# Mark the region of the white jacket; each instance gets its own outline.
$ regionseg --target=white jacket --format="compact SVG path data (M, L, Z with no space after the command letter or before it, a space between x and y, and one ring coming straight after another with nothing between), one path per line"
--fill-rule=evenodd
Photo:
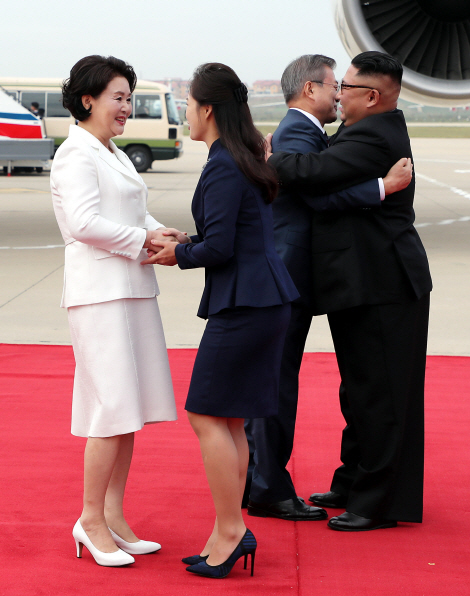
M110 141L113 154L93 135L79 126L71 125L68 138L59 148L54 158L50 177L54 211L65 243L64 287L61 306L65 307L109 301L124 298L145 298L157 296L159 292L153 265L139 265L148 256L142 248L146 237L146 229L153 230L164 226L155 220L147 211L147 187L127 156Z

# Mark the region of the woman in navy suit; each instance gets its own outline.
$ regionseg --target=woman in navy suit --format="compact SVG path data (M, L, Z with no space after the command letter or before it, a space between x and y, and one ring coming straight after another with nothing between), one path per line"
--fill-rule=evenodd
M264 140L253 124L247 101L247 90L233 70L221 63L204 64L196 70L191 84L186 115L192 139L207 142L209 156L194 195L192 207L197 233L182 244L153 242L163 249L148 261L166 265L178 264L181 269L205 267L207 280L197 316L209 319L196 358L186 404L189 420L199 439L205 468L217 515L214 528L201 554L183 559L189 566L188 571L209 577L225 577L240 556L251 554L252 572L257 541L245 526L241 511L241 502L245 484L248 459L248 447L244 429L244 419L271 416L277 412L280 362L286 330L290 317L290 303L299 295L283 263L275 250L271 205L278 187L275 176L264 160Z

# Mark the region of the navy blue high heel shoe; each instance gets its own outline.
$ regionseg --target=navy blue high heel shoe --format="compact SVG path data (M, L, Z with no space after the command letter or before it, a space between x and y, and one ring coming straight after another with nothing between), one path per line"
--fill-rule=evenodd
M237 547L225 562L216 566L209 565L205 560L187 567L186 570L190 572L201 576L218 579L226 577L230 572L238 559L244 556L244 569L247 569L247 563L248 555L251 554L251 576L253 576L255 555L257 544L255 537L248 528Z
M203 556L199 555L196 555L192 556L186 557L182 559L182 562L188 565L194 565L207 559L209 555Z

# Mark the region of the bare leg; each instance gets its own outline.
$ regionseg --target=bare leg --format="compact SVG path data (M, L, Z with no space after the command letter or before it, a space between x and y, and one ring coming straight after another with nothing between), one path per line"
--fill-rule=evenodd
M188 418L199 439L205 469L216 511L217 518L214 530L206 546L214 539L207 562L211 565L218 565L227 560L242 538L246 530L241 511L241 500L242 496L240 476L242 468L246 469L248 459L241 465L238 447L243 452L248 453L248 448L244 449L238 427L239 425L243 431L243 419L230 419L230 429L228 419L196 414L188 412ZM232 431L236 438L235 442Z
M240 501L240 506L244 494L246 479L249 456L249 449L244 426L239 424L239 419L227 419L228 427L234 441L238 454L239 463ZM217 541L218 535L218 527L217 516L215 520L214 528L204 548L200 554L203 556L209 555L215 542Z
M105 516L107 525L124 540L128 542L136 542L139 540L126 522L123 511L123 503L126 484L132 459L134 443L134 433L130 433L120 436L119 450L105 496Z
M244 426L239 424L239 419L227 419L227 423L238 453L239 465L240 499L240 506L244 494L249 456L249 449ZM214 528L204 548L200 554L203 556L209 555L215 542L217 541L218 535L218 527L217 516L215 520Z
M208 556L210 553L215 542L216 542L218 535L218 523L217 518L216 516L213 530L203 549L200 554L202 556Z
M83 528L96 548L105 553L116 552L118 549L108 529L104 513L105 496L118 455L120 443L120 436L103 438L88 438L85 450L84 461L84 486L83 509L80 519Z
M238 453L239 469L240 500L240 509L242 501L246 483L248 465L249 461L249 448L244 425L239 423L241 419L228 418L228 427L231 434Z

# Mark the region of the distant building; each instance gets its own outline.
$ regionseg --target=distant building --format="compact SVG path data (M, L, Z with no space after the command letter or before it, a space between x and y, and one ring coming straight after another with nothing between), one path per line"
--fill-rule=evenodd
M188 92L190 81L176 77L168 77L166 78L154 81L155 82L163 84L167 86L171 89L175 99L186 99ZM259 80L254 82L252 86L247 86L251 95L251 93L258 94L281 94L282 90L280 80Z
M188 92L189 81L178 78L165 78L154 82L163 84L167 86L171 89L173 94L176 99L186 99Z
M281 84L280 80L258 80L253 83L253 92L256 94L260 93L267 94L277 94L282 93Z

